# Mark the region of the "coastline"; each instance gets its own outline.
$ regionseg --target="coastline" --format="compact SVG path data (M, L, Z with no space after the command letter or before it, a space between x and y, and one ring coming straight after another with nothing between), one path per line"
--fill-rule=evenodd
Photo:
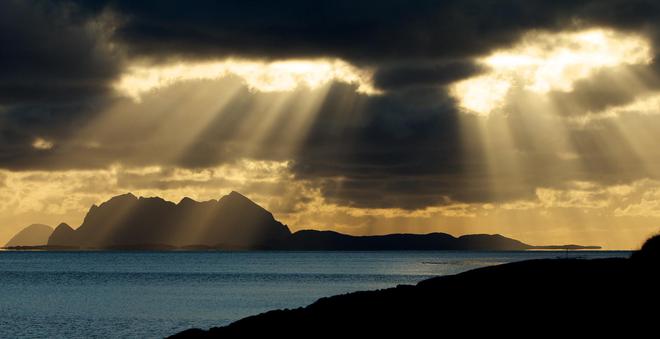
M457 274L431 278L414 285L400 285L393 288L371 291L363 291L323 298L305 307L293 309L275 310L241 319L224 327L217 327L207 330L191 329L175 334L170 338L224 338L261 336L278 337L338 337L347 335L386 336L396 333L406 333L406 336L428 334L438 330L450 334L499 334L506 335L525 329L540 329L558 335L569 333L591 334L606 333L610 329L636 328L657 315L639 306L643 304L657 305L658 299L657 287L660 283L659 262L656 257L649 259L636 252L630 258L610 259L544 259L523 261L481 268ZM603 321L610 326L603 327Z

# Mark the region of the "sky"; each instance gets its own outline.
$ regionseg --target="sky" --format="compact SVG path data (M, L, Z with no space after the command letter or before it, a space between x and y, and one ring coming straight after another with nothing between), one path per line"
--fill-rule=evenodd
M615 249L632 249L660 230L660 63L660 1L641 0L545 1L514 0L420 1L245 1L101 1L5 0L0 6L0 244L30 223L79 225L90 206L127 192L142 196L158 196L176 202L187 196L197 200L217 199L235 189L263 206L293 230L320 229L362 235L395 232L498 233L536 245L577 243Z

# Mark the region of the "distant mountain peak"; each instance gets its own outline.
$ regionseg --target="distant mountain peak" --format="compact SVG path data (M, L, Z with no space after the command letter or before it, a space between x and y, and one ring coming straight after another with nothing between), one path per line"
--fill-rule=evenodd
M46 245L49 237L53 230L50 226L41 224L33 224L24 228L20 231L6 243L5 247L31 246L35 246Z
M240 193L233 191L219 200L199 202L187 197L182 198L178 204L158 197L137 197L131 193L116 196L94 208L90 209L80 226L74 230L69 227L59 227L52 236L49 245L60 246L74 246L86 248L110 248L118 246L145 246L149 245L190 246L202 245L213 247L244 249L274 247L281 244L290 234L289 228L273 218L272 214Z
M270 214L266 209L240 193L235 191L231 191L230 193L222 197L219 201L221 203L238 204L255 208L268 212Z
M70 246L75 244L74 235L75 237L75 230L70 226L66 223L60 223L55 229L50 236L47 243L50 246Z
M60 223L55 229L55 230L60 229L66 229L73 230L73 228L71 226L64 222Z
M184 197L179 201L178 205L185 204L191 204L196 203L198 202L189 197Z
M119 202L132 201L137 201L138 199L135 195L129 192L127 193L115 196L111 198L107 201L101 204L115 203Z
M250 199L240 193L236 191L231 191L230 193L225 196L226 197L232 199L238 199L247 200L252 202Z

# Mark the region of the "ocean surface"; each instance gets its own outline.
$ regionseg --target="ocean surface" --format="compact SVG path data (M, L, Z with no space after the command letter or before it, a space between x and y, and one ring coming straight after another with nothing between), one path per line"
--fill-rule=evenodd
M293 308L309 304L322 297L354 291L388 288L401 284L414 284L428 277L457 273L480 267L528 259L576 257L588 258L629 256L630 252L589 251L481 252L454 252L450 251L428 252L38 252L0 251L0 338L160 338L192 327L205 328L227 324L243 317L278 308Z

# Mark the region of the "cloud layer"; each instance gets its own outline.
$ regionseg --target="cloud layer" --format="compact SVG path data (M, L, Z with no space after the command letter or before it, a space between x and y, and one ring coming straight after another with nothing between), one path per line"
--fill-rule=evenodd
M139 169L155 167L194 171L249 162L285 163L287 175L274 180L279 185L303 186L330 207L416 212L459 205L537 203L554 199L550 192L567 190L577 181L609 188L660 179L660 160L654 136L660 133L660 67L656 56L660 34L660 4L655 1L358 1L284 1L197 1L188 5L178 1L7 1L0 6L0 168L14 172L107 171L117 167ZM163 192L179 187L198 187L196 180L164 181L165 173L155 172L149 180L129 174L119 175L113 192L149 184ZM578 208L588 206L566 198ZM292 203L280 202L293 212ZM596 195L584 198L597 203ZM465 97L477 105L465 105Z

